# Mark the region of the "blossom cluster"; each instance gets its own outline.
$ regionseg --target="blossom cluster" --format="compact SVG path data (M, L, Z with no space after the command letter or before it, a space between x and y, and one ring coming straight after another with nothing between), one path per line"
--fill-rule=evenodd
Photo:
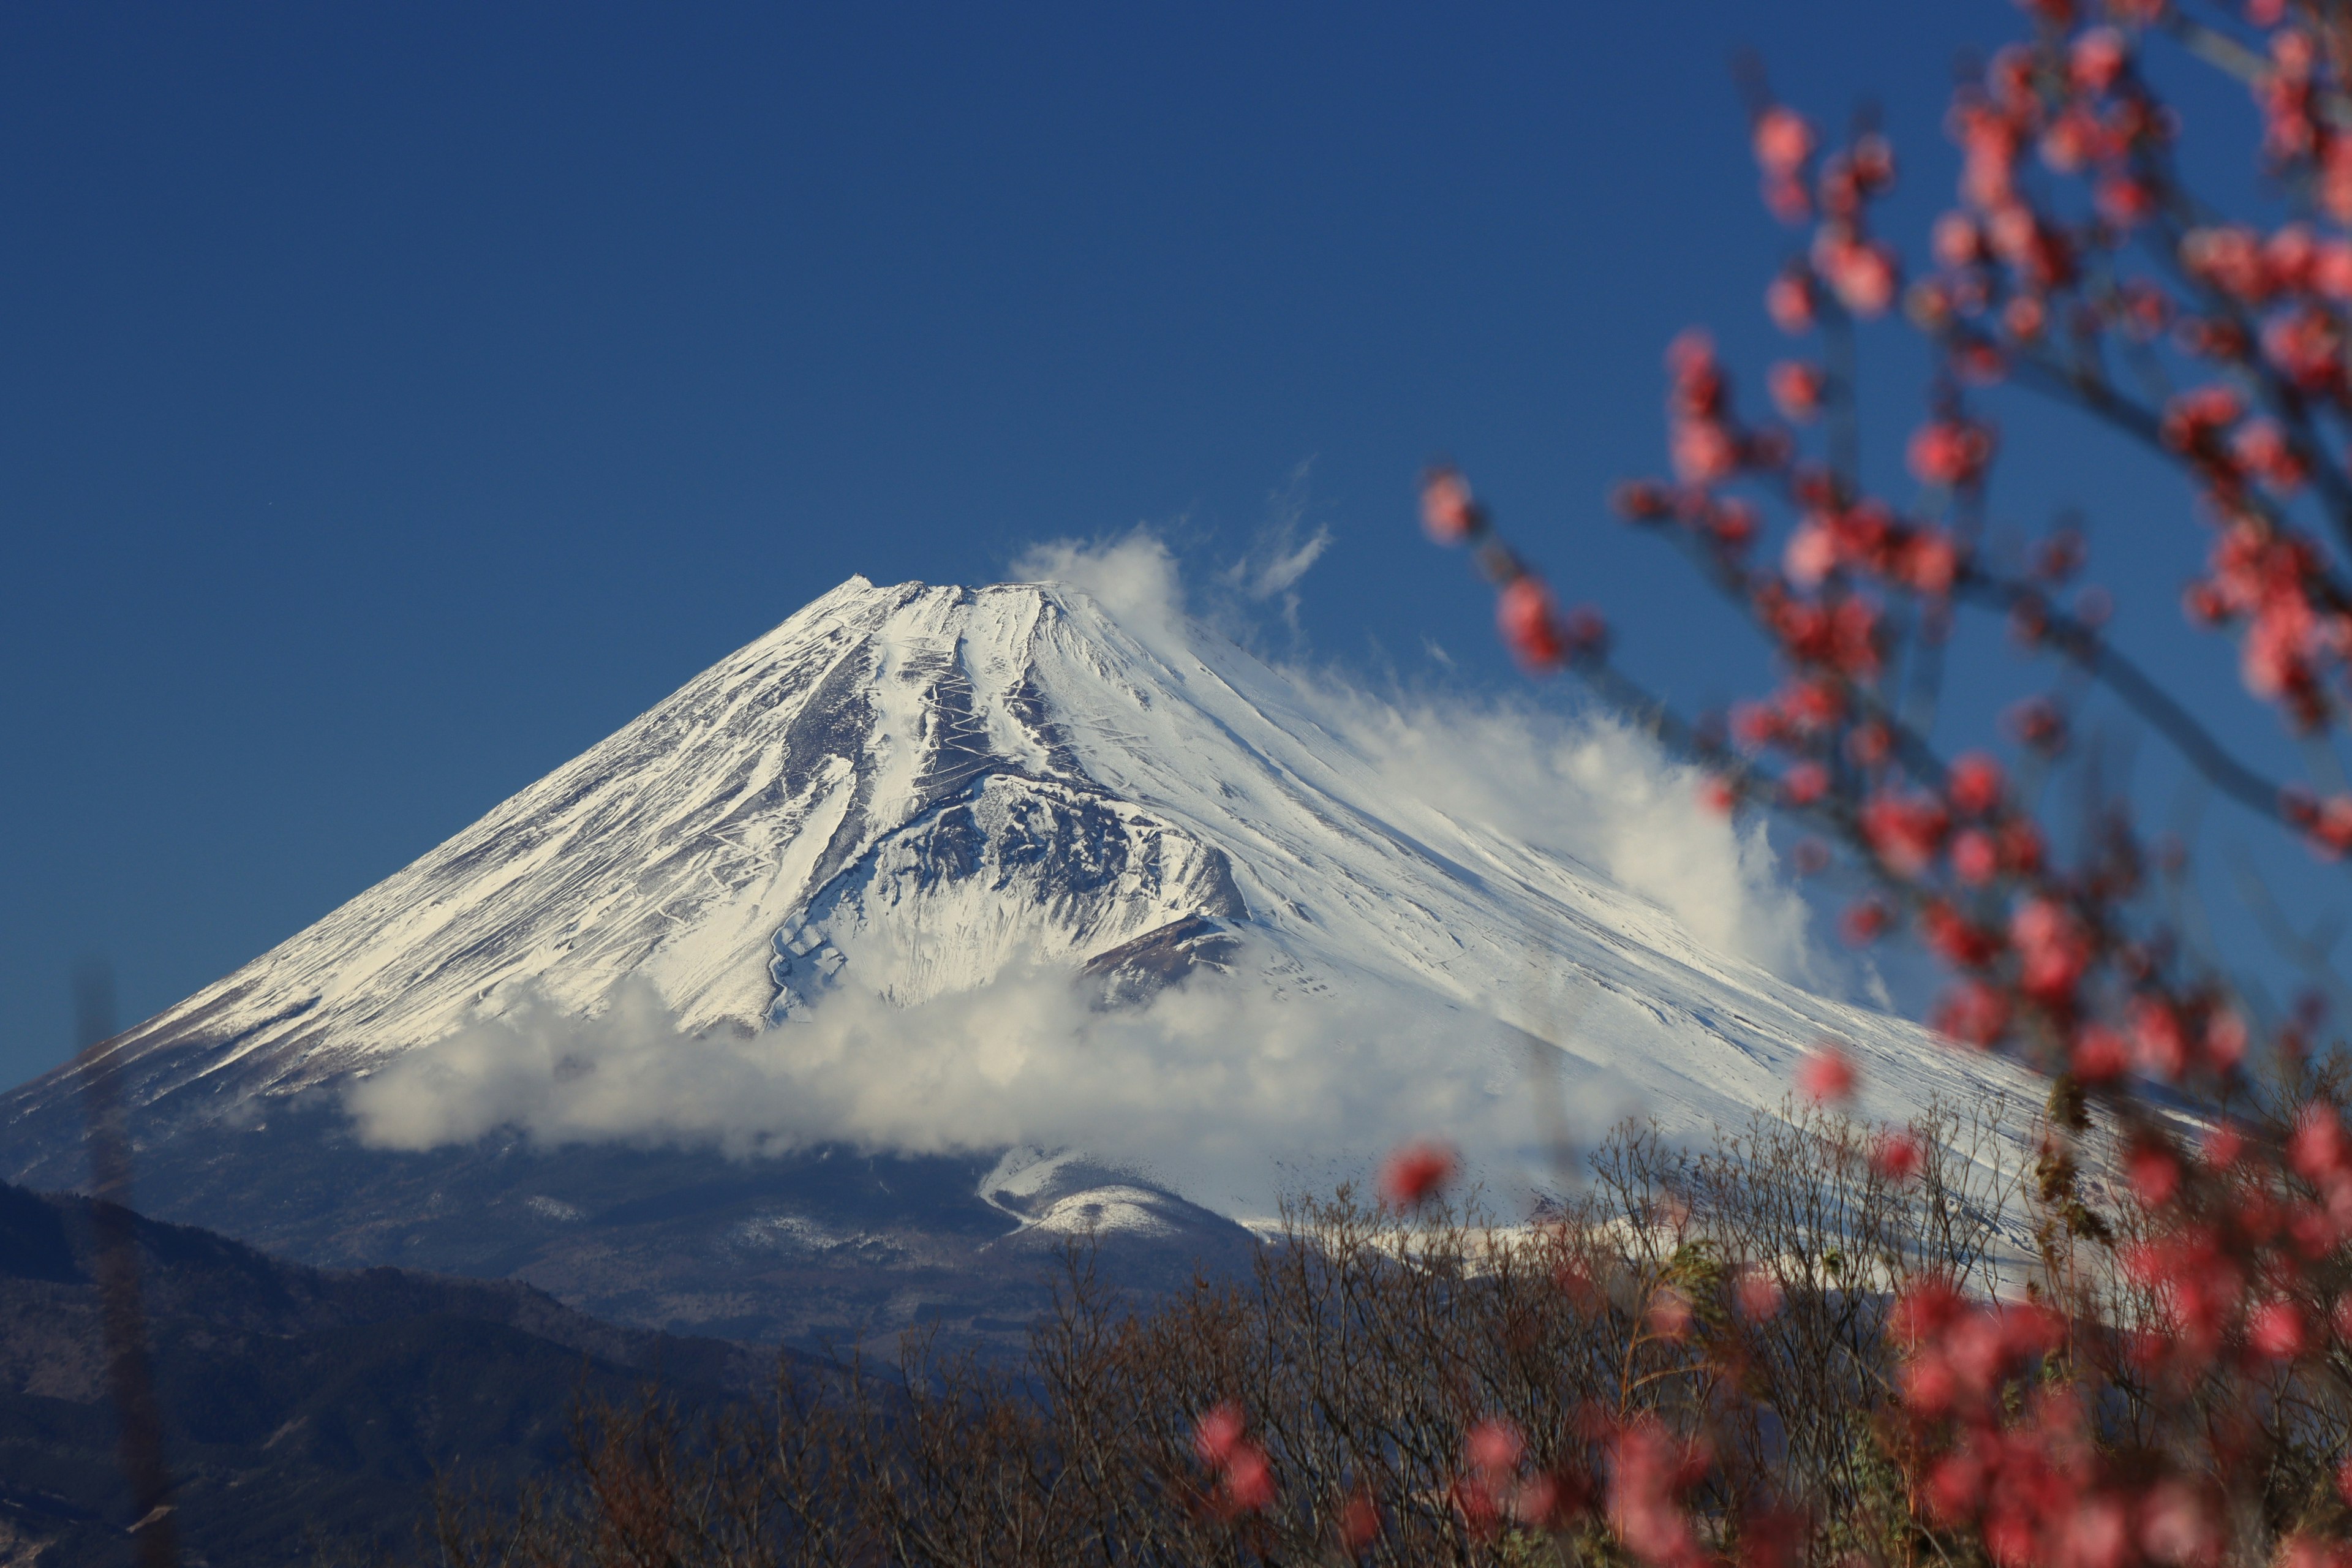
M1754 83L1750 135L1767 210L1806 237L1765 289L1771 322L1814 348L1768 371L1769 414L1745 412L1715 342L1694 328L1666 350L1665 473L1619 485L1612 509L1675 543L1773 650L1770 689L1685 721L1616 668L1597 612L1563 612L1453 468L1423 476L1423 521L1433 540L1470 545L1496 589L1503 638L1530 669L1573 668L1703 766L1711 805L1769 810L1803 833L1790 858L1802 873L1841 868L1859 888L1839 926L1857 944L1907 932L1950 972L1932 1022L1958 1047L2008 1052L2050 1074L2050 1114L2032 1178L2041 1269L2027 1300L1971 1300L1930 1270L1893 1293L1885 1324L1900 1369L1873 1439L1900 1470L1906 1539L1975 1542L1993 1563L2083 1568L2352 1560L2352 1464L2336 1472L2352 1413L2352 1152L2336 1079L2310 1058L2312 1014L2262 1034L2239 990L2144 896L2179 852L2139 838L2122 804L2103 801L2062 855L2042 821L2040 784L2070 752L2073 706L2094 682L2142 717L2213 784L2330 860L2352 852L2352 795L2329 747L2352 696L2352 589L2326 541L2352 542L2352 9L2330 0L2257 0L2218 26L2163 0L2025 0L2031 37L1995 54L1955 89L1946 124L1960 155L1955 203L1934 222L1923 267L1906 267L1873 219L1896 175L1893 147L1866 121L1837 144ZM2189 625L2232 637L2240 683L2303 742L2309 780L2277 783L2229 754L2207 724L2114 647L2079 530L2062 524L2018 555L1986 543L1985 489L2002 443L1979 405L2003 387L2082 409L2179 472L2207 543L2181 600ZM2232 222L2189 193L2178 171L2181 122L2142 70L2144 51L2169 37L2243 80L2262 118L2261 166L2291 208L2285 222ZM1696 1525L1695 1490L1723 1481L1701 1434L1651 1426L1614 1434L1604 1516L1617 1543L1653 1568L1688 1568L1725 1548ZM1968 607L1994 611L2020 647L2061 660L2063 679L2008 710L2005 744L1947 754L1934 734L1945 645ZM1935 351L1926 416L1906 440L1911 496L1871 493L1853 449L1855 331L1898 310ZM1798 1086L1816 1102L1848 1103L1858 1078L1851 1057L1826 1046L1801 1068ZM1879 1179L1913 1177L1922 1151L1887 1134L1869 1158ZM2282 1495L2333 1444L2317 1492ZM1779 1283L1751 1272L1738 1289L1777 1301Z

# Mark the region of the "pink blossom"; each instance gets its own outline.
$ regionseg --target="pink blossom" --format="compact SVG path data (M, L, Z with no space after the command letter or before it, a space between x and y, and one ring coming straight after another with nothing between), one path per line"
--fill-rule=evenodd
M1430 1141L1409 1144L1391 1153L1381 1172L1380 1188L1383 1203L1395 1211L1415 1208L1431 1199L1454 1177L1458 1159L1449 1147Z
M1931 1019L1932 1026L1939 1033L1958 1042L1987 1049L1998 1042L2007 1028L2011 1011L2008 1000L1998 989L1978 979L1960 981L1941 995Z
M1517 1427L1507 1419L1492 1415L1472 1427L1464 1439L1465 1461L1475 1469L1490 1476L1516 1473L1525 1454L1526 1441Z
M1643 1416L1620 1432L1612 1445L1610 1482L1607 1503L1609 1519L1620 1540L1638 1558L1655 1568L1696 1568L1702 1558L1690 1522L1681 1505L1682 1494L1702 1471L1696 1452L1675 1442L1653 1417Z
M1766 298L1768 314L1778 327L1793 335L1811 330L1818 316L1811 278L1804 273L1784 272L1775 278L1768 288Z
M1787 108L1778 105L1769 108L1757 117L1753 133L1754 152L1766 174L1785 178L1793 174L1811 154L1814 147L1813 131L1801 117Z
M1954 813L1975 817L1991 813L2000 803L2005 790L2005 776L2000 762L1983 752L1969 752L1956 759L1948 772L1946 794Z
M1499 595L1496 608L1497 626L1505 642L1524 667L1538 671L1558 668L1568 658L1568 644L1558 621L1555 603L1549 588L1538 578L1524 573L1509 580Z
M1923 1162L1923 1152L1917 1137L1906 1131L1890 1131L1876 1140L1870 1155L1870 1164L1873 1171L1884 1179L1897 1183L1907 1182L1917 1174Z
M2092 1086L2111 1083L2123 1078L2130 1067L2130 1051L2124 1038L2106 1026L2095 1022L2084 1026L2077 1034L2071 1053L2071 1065L2077 1077Z
M1855 1089L1857 1075L1851 1058L1836 1042L1826 1042L1806 1057L1796 1076L1799 1090L1816 1103L1838 1103L1849 1100Z
M1991 881L2000 871L2000 854L1995 839L1982 829L1971 827L1956 836L1950 847L1949 858L1955 877L1971 886L1982 886Z
M1645 1309L1644 1320L1649 1331L1657 1338L1671 1342L1679 1342L1687 1336L1694 1320L1693 1306L1688 1297L1675 1287L1662 1286L1653 1292Z
M1784 801L1790 805L1806 806L1820 799L1828 790L1830 780L1827 769L1818 763L1806 761L1792 764L1781 775L1781 791Z
M1231 1509L1238 1512L1264 1511L1274 1501L1276 1491L1270 1463L1264 1450L1245 1440L1238 1444L1223 1466L1223 1481L1224 1496Z
M1769 372L1768 388L1774 404L1786 417L1800 423L1809 422L1819 414L1824 389L1824 376L1818 367L1797 362L1777 362Z
M2169 1203L2179 1189L2182 1174L2180 1164L2169 1151L2153 1143L2136 1144L2126 1156L2126 1171L2136 1195L2144 1205L2158 1209Z
M1773 1272L1760 1265L1751 1265L1739 1271L1734 1288L1734 1299L1743 1316L1754 1322L1768 1321L1781 1311L1784 1297L1780 1282Z
M2296 1173L2316 1185L2344 1171L2347 1163L2347 1142L2342 1120L2333 1109L2315 1102L2305 1106L2299 1114L2287 1144L2288 1162Z
M2128 1011L2136 1061L2141 1071L2171 1081L2178 1081L2188 1066L2187 1044L2179 1016L2170 1006L2158 999L2141 997L2134 1000Z
M1879 858L1895 875L1915 879L1924 874L1941 847L1950 821L1943 801L1935 795L1880 791L1864 803L1860 818L1861 834Z
M1423 476L1422 493L1422 514L1424 530L1432 540L1442 544L1458 543L1475 531L1481 520L1465 479L1457 470L1449 467L1434 468Z
M1851 944L1859 946L1872 943L1885 931L1891 918L1885 903L1874 898L1865 898L1849 905L1840 917L1839 927L1843 938Z
M2021 960L2020 984L2026 994L2049 1005L2058 1005L2071 1002L2076 985L2089 963L2092 952L2089 937L2074 913L2052 899L2036 898L2021 905L2011 921L2011 939Z
M1239 1405L1227 1401L1202 1414L1197 1420L1194 1434L1195 1454L1207 1465L1221 1466L1227 1460L1242 1439L1245 1431L1245 1419Z
M2262 1356L2273 1360L2294 1360L2302 1354L2306 1345L2306 1330L2302 1311L2290 1300L2276 1299L2262 1304L2248 1316L2248 1344Z
M2121 32L2111 26L2095 26L2077 36L2071 47L2068 60L2070 79L2080 91L2095 94L2104 93L2115 85L2127 59L2127 47Z

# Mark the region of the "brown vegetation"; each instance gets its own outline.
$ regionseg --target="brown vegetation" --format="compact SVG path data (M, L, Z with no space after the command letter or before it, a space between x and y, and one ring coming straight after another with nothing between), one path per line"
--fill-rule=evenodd
M926 1342L904 1356L904 1385L852 1362L824 1380L785 1367L770 1408L732 1412L695 1429L660 1399L581 1411L574 1471L513 1510L447 1499L436 1544L448 1564L1064 1563L1265 1562L1504 1563L1615 1553L1622 1535L1674 1526L1641 1516L1643 1484L1677 1491L1676 1457L1699 1445L1713 1459L1669 1510L1722 1547L1817 1520L1814 1557L1921 1555L1889 1416L1901 1368L1885 1327L1895 1291L1926 1276L1981 1295L1994 1289L2000 1247L2026 1234L2002 1179L1990 1105L1916 1129L1927 1156L1915 1177L1888 1174L1867 1130L1828 1111L1763 1120L1699 1152L1628 1127L1596 1152L1579 1196L1532 1224L1504 1228L1460 1209L1411 1220L1339 1195L1297 1205L1246 1284L1200 1282L1180 1299L1130 1311L1074 1256L1024 1365L994 1367ZM1268 1496L1240 1495L1229 1468L1202 1454L1201 1414L1232 1406L1270 1466ZM1653 1451L1664 1468L1645 1483L1636 1459Z

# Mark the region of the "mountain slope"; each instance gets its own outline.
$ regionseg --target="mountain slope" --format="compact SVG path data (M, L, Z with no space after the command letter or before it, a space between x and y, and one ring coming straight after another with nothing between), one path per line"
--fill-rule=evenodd
M1137 1005L1190 975L1297 1010L1355 1005L1365 1017L1408 1020L1399 1090L1463 1081L1515 1118L1528 1040L1549 1040L1570 1099L1597 1119L1638 1103L1674 1127L1732 1119L1780 1100L1796 1058L1826 1034L1857 1041L1883 1110L1979 1088L1989 1069L1884 1018L1822 999L1698 942L1666 910L1570 857L1534 847L1406 787L1310 682L1189 623L1128 613L1058 584L879 587L855 577L440 847L243 969L111 1043L141 1118L146 1186L161 1207L340 1262L349 1229L415 1238L450 1220L387 1196L390 1163L357 1185L393 1206L355 1215L351 1177L314 1175L301 1205L284 1195L317 1147L363 1159L324 1106L475 1019L535 1007L594 1014L625 979L652 987L677 1029L679 1076L703 1059L683 1041L751 1037L789 1057L800 1026L847 994L915 1008L1042 967L1095 986L1099 1005ZM525 1201L524 1167L602 1191L604 1153L514 1147L498 1159L460 1150L430 1169L469 1170L468 1267L530 1267L534 1223L486 1216ZM78 1179L69 1073L59 1070L0 1101L0 1168L53 1185ZM895 1151L915 1160L950 1150L940 1183L968 1182L972 1205L936 1237L1036 1217L1077 1194L1066 1175L1012 1206L981 1189L993 1152L969 1141ZM1223 1165L1288 1159L1291 1179L1322 1179L1377 1148L1263 1148ZM1134 1168L1132 1107L1084 1134L1106 1186ZM1184 1188L1212 1208L1247 1216L1267 1186L1261 1171ZM1252 1093L1247 1051L1225 1040L1216 1069ZM726 1222L755 1226L788 1196L786 1181ZM810 1182L825 1154L822 1126L795 1139ZM1215 1224L1186 1208L1174 1231L1210 1246ZM362 1255L436 1263L442 1243Z

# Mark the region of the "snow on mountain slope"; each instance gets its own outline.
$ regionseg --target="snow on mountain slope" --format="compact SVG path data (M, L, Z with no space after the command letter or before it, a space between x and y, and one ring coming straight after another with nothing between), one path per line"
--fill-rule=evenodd
M1122 621L1092 596L1053 584L881 587L855 577L440 847L234 974L122 1037L116 1047L143 1102L226 1108L375 1072L467 1022L530 1003L591 1014L624 978L650 983L686 1034L788 1032L843 987L905 1007L959 994L1034 967L1092 972L1112 999L1247 961L1245 984L1297 1007L1371 994L1408 996L1463 1027L1427 1039L1427 1072L1474 1077L1494 1096L1516 1095L1525 1032L1559 1046L1570 1095L1597 1117L1639 1104L1684 1127L1780 1101L1797 1058L1826 1034L1859 1044L1882 1111L1972 1089L1995 1069L1930 1043L1918 1030L1820 997L1699 942L1665 910L1571 858L1536 847L1400 784L1363 730L1340 721L1327 691L1193 625ZM55 1074L13 1096L16 1117L58 1095ZM1120 1129L1105 1126L1094 1152L1116 1159Z

